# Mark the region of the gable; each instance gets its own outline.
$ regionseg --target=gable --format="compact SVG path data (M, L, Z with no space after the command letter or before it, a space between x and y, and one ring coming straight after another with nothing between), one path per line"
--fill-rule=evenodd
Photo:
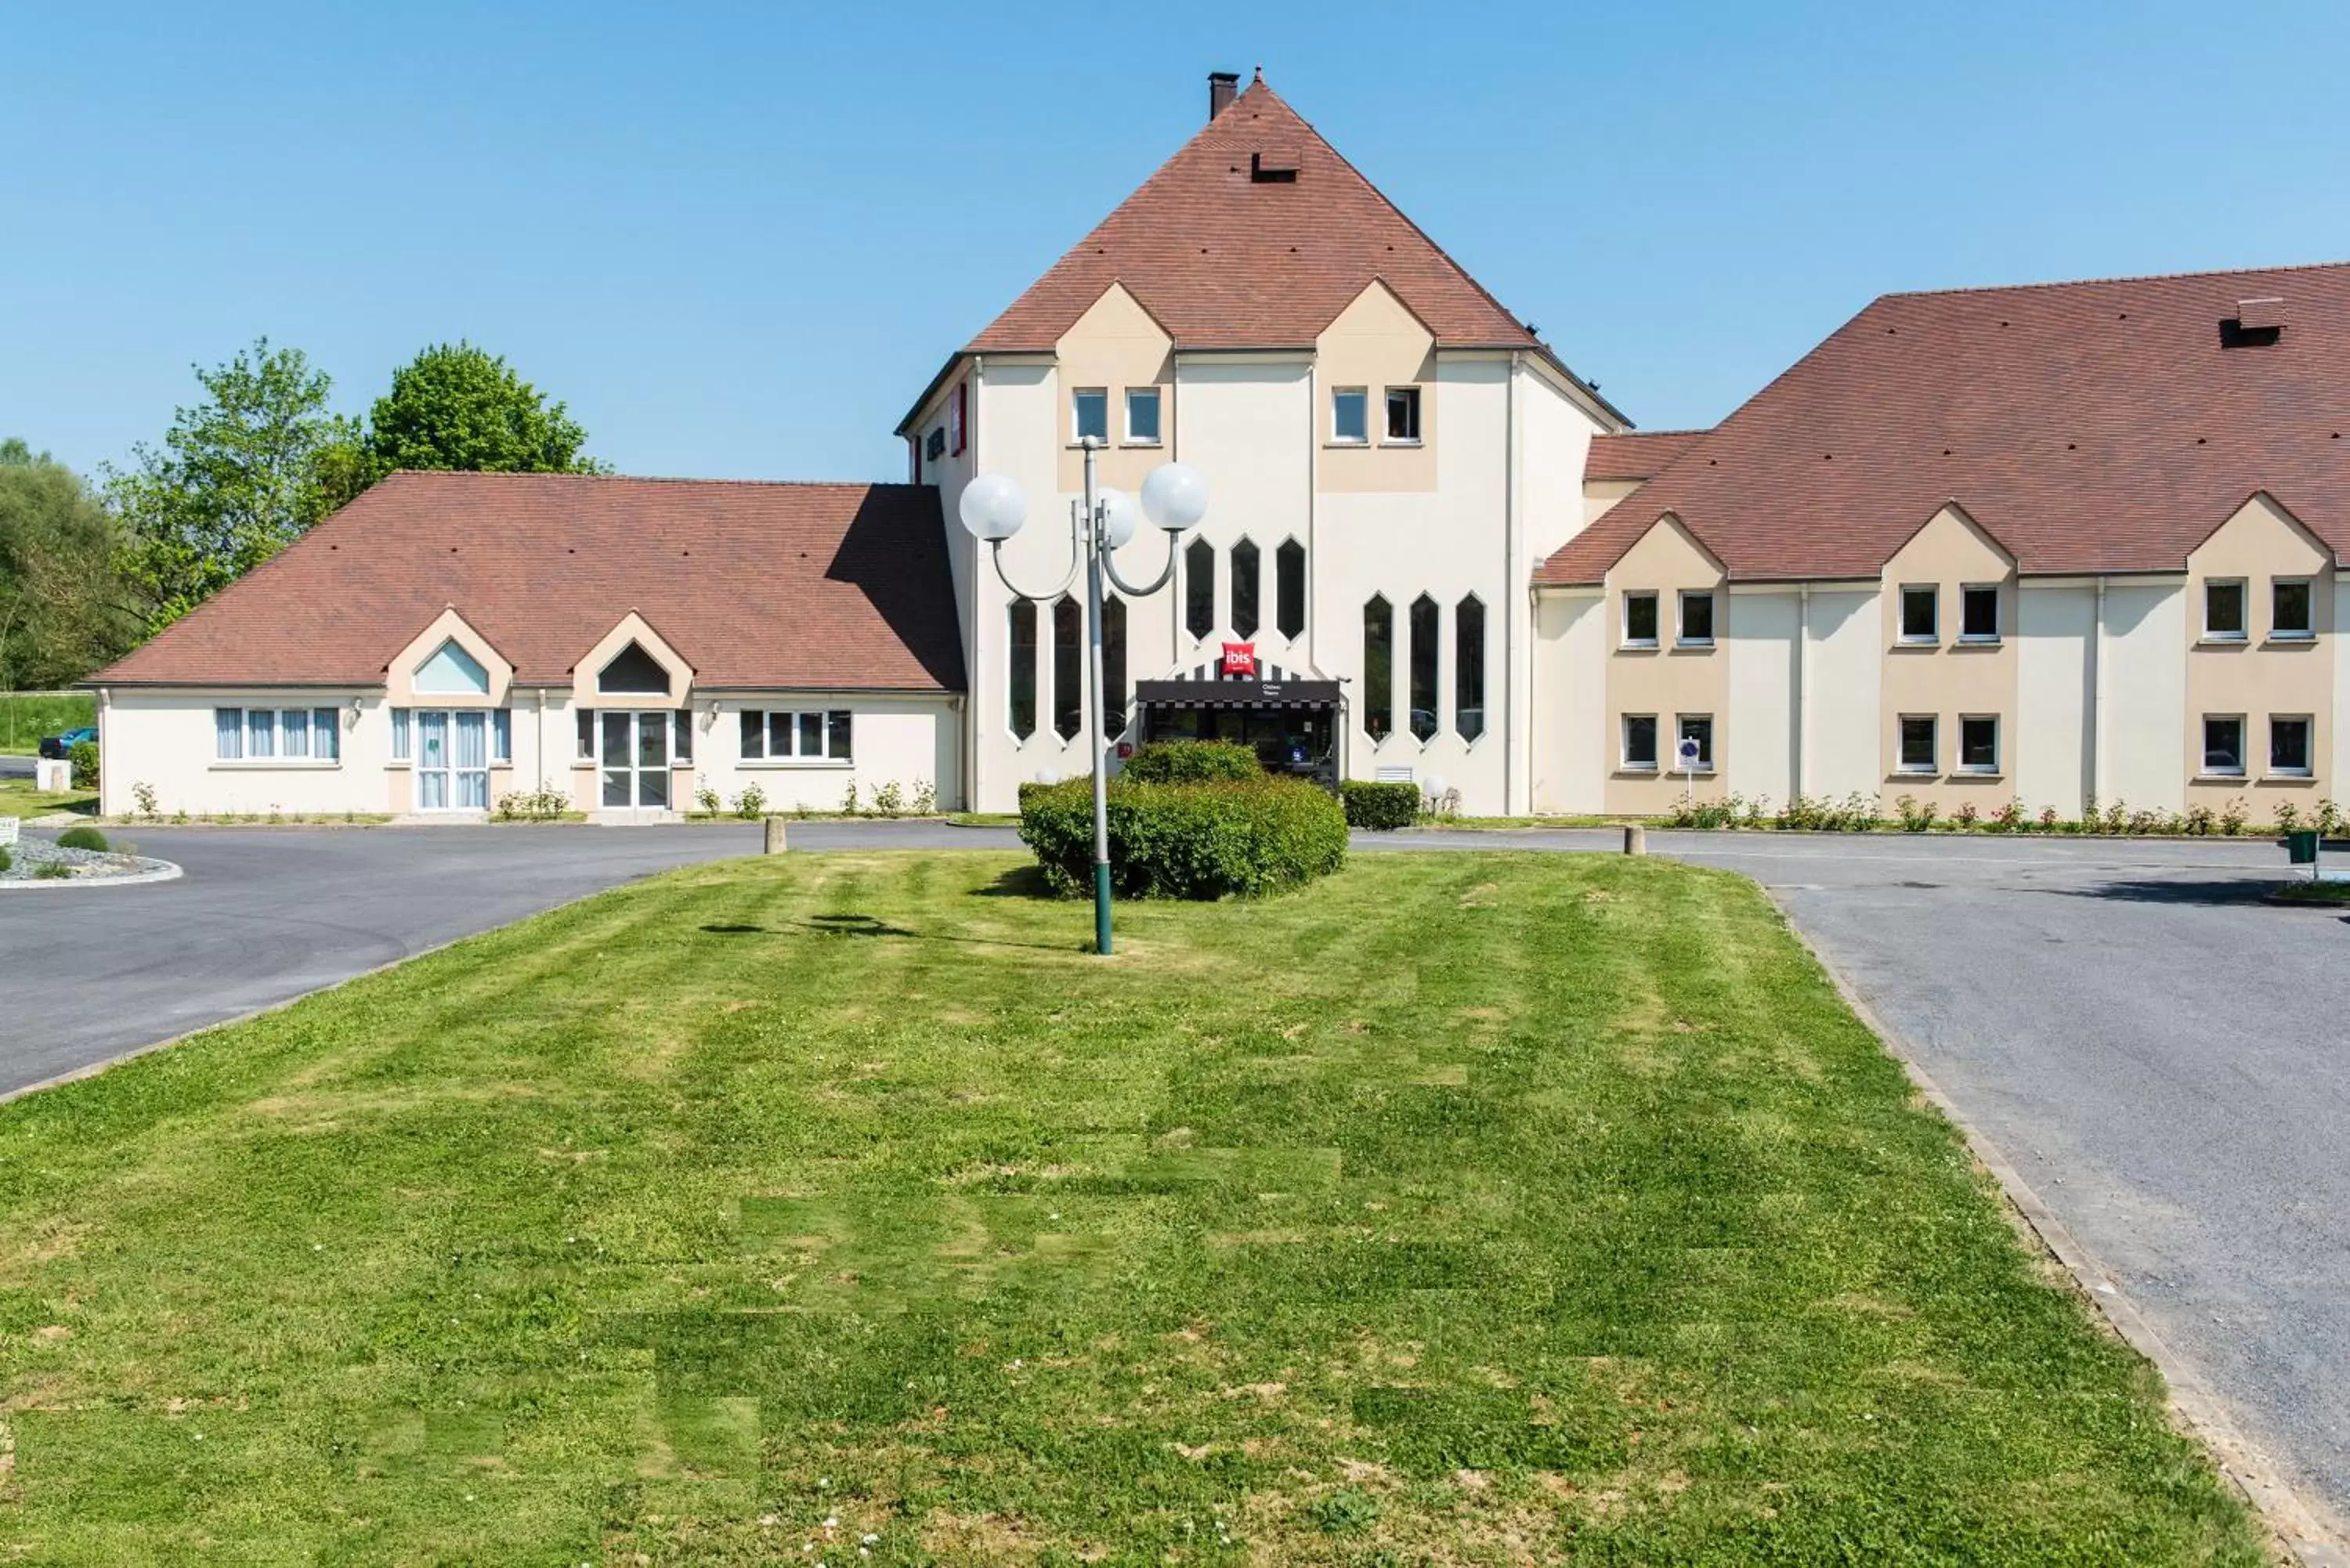
M2013 561L2005 549L1956 504L1940 507L1886 563L1882 575L1887 581L2002 581L2013 569Z
M1721 566L1678 518L1669 514L1657 518L1607 574L1610 587L1700 587L1718 583L1723 576Z
M2333 555L2293 515L2265 492L2252 494L2187 556L2189 571L2199 576L2313 576L2333 566Z

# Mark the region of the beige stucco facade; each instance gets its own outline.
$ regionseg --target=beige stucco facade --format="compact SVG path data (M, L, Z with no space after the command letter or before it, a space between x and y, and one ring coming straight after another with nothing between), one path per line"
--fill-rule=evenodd
M1607 640L1605 736L1616 748L1603 797L1607 812L1654 815L1686 795L1704 801L1726 795L1731 751L1727 640L1731 634L1731 599L1722 568L1673 518L1659 519L1618 561L1606 579ZM1702 720L1711 725L1711 754L1692 771L1679 765L1674 751L1684 720ZM1654 757L1644 765L1626 753L1627 721L1640 718L1655 722ZM1634 600L1649 595L1655 615L1654 638L1638 639L1630 634ZM1710 600L1711 629L1701 640L1689 636L1686 617L1691 597Z
M2016 579L2012 559L1955 504L1939 511L1886 565L1879 597L1884 661L1878 702L1879 758L1886 805L1904 793L1929 799L1949 812L1969 804L1987 815L2013 794L2013 751L2020 739L2017 722ZM1917 766L1901 756L1903 719L1933 722L1934 740L1930 762ZM1908 636L1902 627L1905 599L1929 592L1934 596L1936 623L1931 636ZM1992 596L1997 616L1988 634L1968 635L1964 620L1970 590ZM1969 764L1960 751L1968 726L1991 725L1993 752L1990 763Z
M2276 799L2305 805L2340 786L2334 778L2335 595L2334 567L2328 553L2278 503L2262 493L2251 497L2189 557L2186 593L2190 643L2186 653L2186 730L2183 759L2189 801L2214 806L2248 791L2261 797L2255 816L2272 817ZM2208 717L2242 720L2241 773L2225 775L2204 765L2204 722ZM2241 637L2216 637L2206 624L2208 597L2214 583L2241 585L2244 624ZM2278 765L2272 753L2272 729L2281 721L2308 723L2308 771L2297 773ZM2307 584L2307 629L2279 626L2277 602L2279 584Z

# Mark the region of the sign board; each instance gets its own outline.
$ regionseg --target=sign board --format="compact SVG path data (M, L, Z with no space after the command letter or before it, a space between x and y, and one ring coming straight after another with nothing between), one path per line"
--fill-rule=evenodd
M18 840L20 826L19 819L14 816L0 817L0 847L14 846Z
M1221 674L1225 677L1239 677L1254 678L1259 674L1253 642L1226 642L1222 644Z
M1679 758L1684 768L1691 768L1698 763L1700 753L1700 742L1693 737L1684 737L1679 742L1678 748Z

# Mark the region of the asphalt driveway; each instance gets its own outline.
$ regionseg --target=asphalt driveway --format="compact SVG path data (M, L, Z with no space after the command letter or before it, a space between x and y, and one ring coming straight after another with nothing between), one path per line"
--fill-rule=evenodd
M1651 850L1745 873L1772 888L1802 929L1908 1045L1969 1122L1985 1133L2288 1480L2341 1517L2350 1514L2350 1025L2345 1019L2350 921L2330 911L2266 908L2252 898L2283 872L2272 845L1656 834ZM185 879L149 887L0 895L0 1093L312 990L426 948L676 865L758 851L755 826L729 824L643 828L151 830L133 834L142 850L184 865ZM912 824L794 824L795 847L1016 847L1011 832ZM1444 848L1612 851L1616 834L1537 831L1357 836L1369 853Z

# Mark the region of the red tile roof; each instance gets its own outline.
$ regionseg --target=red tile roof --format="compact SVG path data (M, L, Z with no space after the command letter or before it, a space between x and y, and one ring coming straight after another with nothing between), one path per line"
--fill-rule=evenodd
M959 691L963 684L959 628L936 490L917 485L760 483L564 475L401 472L390 476L296 544L92 680L93 684L381 684L390 660L447 607L453 607L515 666L520 682L568 684L573 665L633 608L694 668L699 686Z
M1591 442L1585 472L1586 480L1645 480L1654 477L1709 433L1701 429L1596 434Z
M1877 299L1544 565L1538 582L1595 583L1661 514L1673 513L1739 579L1871 578L1919 525L1953 499L2007 549L2027 575L2179 570L2190 550L2256 492L2265 490L2337 553L2350 545L2350 265L1888 296ZM2237 317L2240 300L2281 297L2283 328L2272 346L2222 348L2220 321Z
M1308 345L1374 279L1383 281L1428 326L1440 348L1500 347L1534 350L1574 380L1556 355L1405 216L1260 78L1211 121L966 347L963 353L1047 351L1114 282L1122 284L1184 349L1289 348ZM1295 181L1253 180L1252 155L1263 151L1268 164L1295 168ZM919 417L929 391L906 421Z

